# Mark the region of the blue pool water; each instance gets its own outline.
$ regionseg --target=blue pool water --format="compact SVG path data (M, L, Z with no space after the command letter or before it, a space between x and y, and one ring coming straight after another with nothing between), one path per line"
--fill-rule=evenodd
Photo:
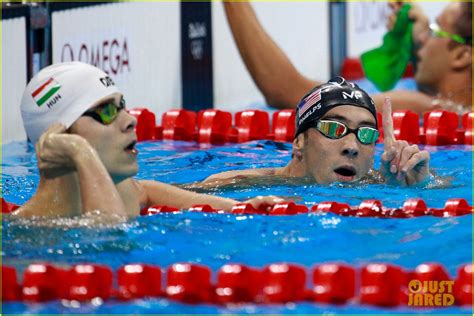
M44 261L66 266L84 262L105 264L115 269L126 263L139 262L154 264L165 268L173 263L185 261L205 264L215 271L225 263L233 262L262 267L270 263L286 261L301 264L309 268L318 263L333 261L344 262L357 267L373 262L387 262L411 269L424 262L440 262L453 277L459 265L472 261L472 216L449 218L424 217L411 219L386 219L341 217L331 214L323 215L309 214L277 217L190 213L162 214L149 217L142 217L114 227L91 228L79 220L74 221L76 228L69 228L70 220L58 220L53 224L39 226L29 221L4 216L2 226L2 264L15 266L20 275L30 262ZM253 186L236 185L218 189L208 189L203 191L242 200L258 195L277 195L295 199L298 203L310 206L314 203L331 200L356 205L366 199L380 199L387 207L400 207L407 198L422 197L429 207L442 207L448 198L465 198L472 206L472 147L457 146L453 147L426 148L432 153L431 166L439 176L450 181L448 185L434 181L421 186L405 188L376 184L342 185L303 185L263 182ZM281 166L289 161L291 145L266 141L258 141L245 144L214 147L182 142L151 142L138 144L140 171L136 178L150 179L183 185L201 180L218 171L256 167ZM13 303L3 304L3 313L255 313L383 313L471 313L470 309L456 307L433 310L410 309L406 307L387 309L351 304L344 306L330 306L306 303L264 306L251 304L237 307L220 307L208 305L191 306L160 299L149 299L126 302L109 301L99 306L84 304L78 307L68 307L59 302L35 305ZM3 197L8 201L20 204L28 200L35 191L38 180L33 148L24 142L16 142L3 146L2 185ZM381 145L377 145L376 168L380 165Z

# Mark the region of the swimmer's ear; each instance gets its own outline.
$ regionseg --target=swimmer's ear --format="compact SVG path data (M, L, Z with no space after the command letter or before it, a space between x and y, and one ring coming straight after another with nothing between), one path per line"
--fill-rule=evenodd
M461 45L457 47L456 47L453 52L454 56L452 64L452 67L457 70L461 70L464 69L472 64L472 50L471 46L465 45Z
M303 150L305 142L305 137L304 133L300 133L294 140L292 145L293 149L292 157L296 158L297 160L301 160L303 155Z

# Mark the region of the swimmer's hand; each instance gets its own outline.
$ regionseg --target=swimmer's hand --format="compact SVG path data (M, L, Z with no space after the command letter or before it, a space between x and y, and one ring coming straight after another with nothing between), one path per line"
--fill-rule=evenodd
M414 43L419 45L428 31L429 29L429 19L424 13L420 6L414 3L411 3L411 8L408 14L409 18L414 22L413 29L413 39ZM392 11L387 20L387 28L390 32L394 28L397 18L399 12L404 3L409 1L395 1L388 4Z
M62 124L52 124L41 136L35 145L35 147L38 163L38 167L41 173L46 177L56 177L68 172L75 170L75 159L80 153L87 152L87 150L93 150L87 141L82 137L78 135L66 133L66 127Z
M284 202L284 199L274 196L258 196L256 197L248 200L243 202L243 203L247 203L252 205L255 209L266 210L264 211L269 211L272 206L278 203Z
M384 151L381 163L381 171L384 176L387 183L394 183L402 185L412 185L423 181L430 175L429 170L429 166L430 154L425 150L421 151L417 145L409 145L406 141L396 140L393 134L393 125L391 100L386 97L383 107Z

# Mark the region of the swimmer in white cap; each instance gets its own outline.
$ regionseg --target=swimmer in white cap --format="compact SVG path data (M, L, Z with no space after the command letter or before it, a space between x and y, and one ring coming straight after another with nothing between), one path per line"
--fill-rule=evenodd
M38 188L34 196L13 214L20 216L72 216L95 212L122 220L139 214L140 209L154 205L166 205L185 209L197 204L208 204L217 209L229 210L239 201L186 191L177 187L154 181L139 181L131 178L138 172L135 127L137 123L136 119L125 111L125 99L110 77L98 68L79 62L71 62L52 65L40 71L28 84L21 100L21 111L27 136L35 145L40 177ZM262 204L274 204L283 200L275 197L259 197L246 201L256 207Z
M229 171L213 175L203 181L209 185L220 185L236 182L232 179L251 178L265 176L275 176L299 178L305 178L311 182L326 184L334 182L353 182L366 178L369 173L373 174L372 169L375 145L379 135L376 110L374 102L370 96L355 84L348 82L343 77L337 77L324 84L317 86L304 96L297 106L296 113L296 131L293 143L293 153L291 161L285 167L275 168L253 169ZM405 141L396 140L393 134L391 107L390 99L387 99L384 104L383 125L385 135L384 142L385 150L382 157L381 179L388 183L404 185L412 185L422 182L430 175L429 168L430 154L426 151L421 151L417 145L410 145Z

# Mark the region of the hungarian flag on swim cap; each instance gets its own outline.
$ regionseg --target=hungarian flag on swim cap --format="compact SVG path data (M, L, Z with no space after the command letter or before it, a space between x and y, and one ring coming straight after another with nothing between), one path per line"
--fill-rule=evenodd
M46 103L49 100L58 92L61 87L61 85L53 78L49 78L47 81L33 91L32 96L34 100L39 107Z

